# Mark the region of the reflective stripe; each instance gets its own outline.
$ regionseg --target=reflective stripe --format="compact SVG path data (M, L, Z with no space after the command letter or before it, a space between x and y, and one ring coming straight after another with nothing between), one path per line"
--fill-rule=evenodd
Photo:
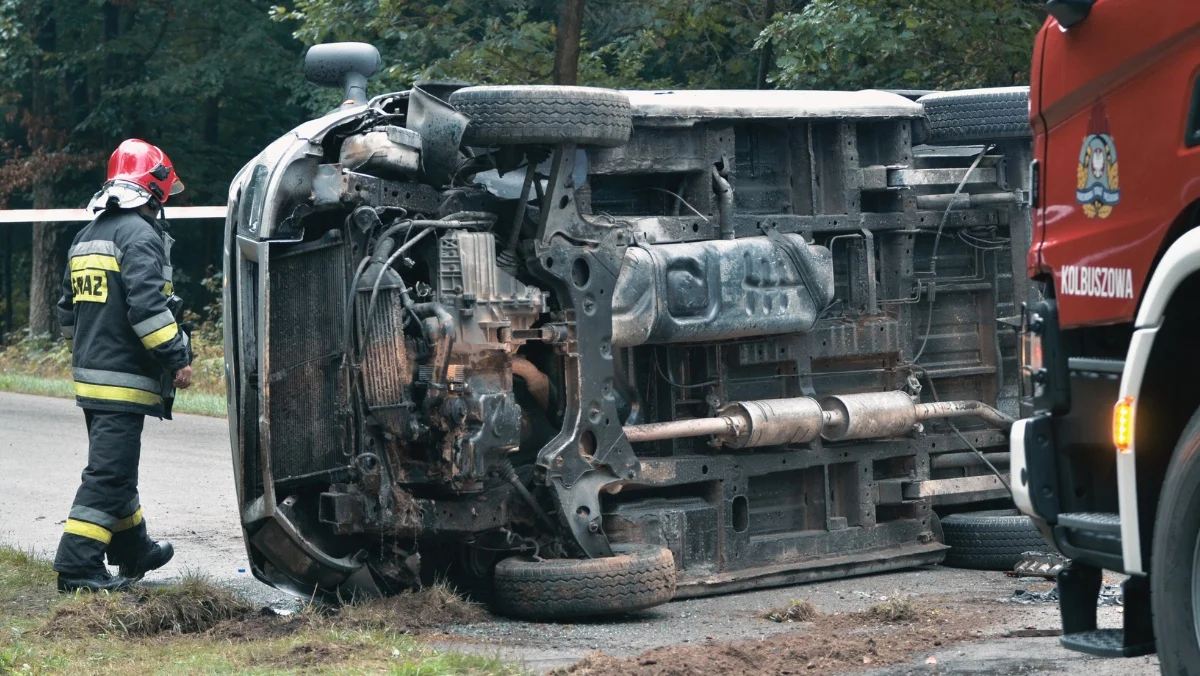
M117 259L113 256L102 254L88 254L70 258L70 271L95 270L102 270L119 271L120 267Z
M101 511L93 508L80 505L73 505L68 516L72 519L84 521L100 526L109 530L114 530L118 523L119 519Z
M117 522L113 530L115 532L121 532L133 528L142 523L143 519L142 509L139 507L133 515Z
M163 312L137 323L132 326L133 330L137 336L143 337L169 325L176 322L172 313L168 310L164 310Z
M154 379L143 376L118 372L81 368L73 368L72 373L74 381L102 385L107 385L144 390L156 394L160 392L160 384Z
M178 324L172 323L141 338L141 341L146 349L152 349L169 341L175 337L178 333Z
M84 256L90 254L104 254L115 258L119 263L123 256L121 251L112 241L96 240L91 241L82 242L71 247L69 251L69 257Z
M140 501L140 496L135 495L135 497L128 503L126 507L123 511L123 513L130 514L137 511L141 508Z
M150 406L157 406L162 404L161 396L137 389L92 384L76 382L75 387L76 396L86 398L140 404Z
M66 522L63 532L99 541L107 545L112 541L112 532L100 526L85 522L69 518Z

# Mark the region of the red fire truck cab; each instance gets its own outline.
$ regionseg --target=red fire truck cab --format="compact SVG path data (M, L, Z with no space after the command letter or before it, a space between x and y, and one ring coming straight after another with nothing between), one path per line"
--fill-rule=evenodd
M1048 0L1049 17L1035 42L1030 95L1035 157L1032 175L1035 212L1027 269L1043 295L1027 304L1023 326L1023 412L1011 435L1013 486L1017 505L1034 519L1047 537L1071 562L1059 576L1064 646L1095 655L1132 656L1159 650L1163 673L1198 673L1200 666L1200 321L1200 44L1200 3L1190 0ZM1096 601L1103 569L1127 573L1123 629L1097 629Z

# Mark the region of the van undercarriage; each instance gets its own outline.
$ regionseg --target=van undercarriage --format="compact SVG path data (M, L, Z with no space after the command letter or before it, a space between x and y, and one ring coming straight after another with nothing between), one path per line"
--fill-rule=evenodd
M647 607L670 599L873 572L940 561L947 549L935 536L934 506L1004 499L1004 485L976 459L1003 450L1017 399L1016 335L1005 322L1025 299L1022 253L1028 242L1027 140L982 145L926 145L922 105L885 92L616 92L583 88L475 87L431 83L332 113L280 139L241 172L231 187L225 263L231 426L240 509L254 574L270 584L304 594L388 593L440 573L494 587L501 609L514 614L567 617ZM570 592L556 606L547 582L608 562L620 569L634 602L591 599Z

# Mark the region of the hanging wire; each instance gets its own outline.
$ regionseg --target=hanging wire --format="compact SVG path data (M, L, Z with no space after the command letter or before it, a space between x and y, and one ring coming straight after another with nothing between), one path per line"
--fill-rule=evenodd
M950 214L955 197L960 194L968 179L979 165L988 152L993 149L994 145L988 145L976 156L970 167L960 181L945 208L936 233L931 256L929 276L935 279L938 259L937 254L944 228ZM933 308L933 294L929 293L929 299L927 321L923 339L920 347L912 361L916 364L926 349L932 326Z

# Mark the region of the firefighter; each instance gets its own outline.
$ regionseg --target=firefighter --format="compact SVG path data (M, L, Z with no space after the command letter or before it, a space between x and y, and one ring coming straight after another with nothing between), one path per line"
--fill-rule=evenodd
M192 376L189 337L179 324L181 300L174 295L169 255L173 241L161 216L163 204L183 187L170 160L161 149L137 139L123 141L109 160L107 180L88 206L96 218L74 238L56 314L71 351L77 405L83 409L89 437L89 456L54 561L59 591L126 589L150 571L164 566L174 555L171 544L150 540L138 496L138 471L144 416L170 419L175 388L189 388ZM119 573L112 576L105 564L105 558Z

